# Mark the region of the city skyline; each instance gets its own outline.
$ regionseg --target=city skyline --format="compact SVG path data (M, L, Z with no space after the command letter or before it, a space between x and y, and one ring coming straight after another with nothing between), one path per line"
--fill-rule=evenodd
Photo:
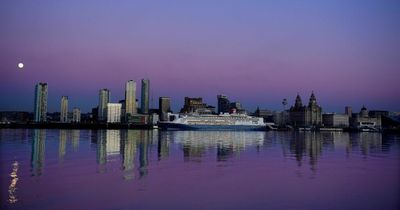
M40 5L27 1L0 2L0 14L2 31L0 65L0 95L8 100L0 100L0 111L32 111L32 87L39 82L49 83L48 112L59 111L59 100L61 96L69 96L69 107L78 107L86 113L98 103L97 91L105 87L112 92L110 101L124 100L124 85L129 78L139 82L142 77L151 79L152 98L167 96L171 98L171 108L177 112L182 105L184 96L203 97L205 103L217 105L216 94L224 94L236 101L240 101L247 110L255 110L257 106L274 110L282 109L281 101L288 98L288 104L293 104L297 91L305 98L312 90L316 93L324 112L343 112L345 106L351 106L357 111L364 105L371 109L397 111L400 106L400 93L397 89L397 80L399 76L400 56L397 50L400 46L400 29L398 25L400 3L392 1L314 2L310 4L282 2L193 2L177 1L173 3L159 2L155 4L140 2L122 2L118 4L110 4L100 1L93 4L86 2L49 2ZM23 68L16 67L20 61L24 64ZM142 95L138 87L137 97Z

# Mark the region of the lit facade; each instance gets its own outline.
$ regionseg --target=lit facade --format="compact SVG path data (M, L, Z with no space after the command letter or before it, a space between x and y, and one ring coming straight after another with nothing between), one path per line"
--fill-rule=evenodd
M68 121L68 96L62 96L61 101L60 119L60 122L65 123L69 122Z
M125 113L131 115L137 114L136 99L136 82L132 80L130 80L126 83L125 94Z
M107 89L101 89L99 92L99 97L98 114L98 120L101 121L106 121L107 119L107 104L109 103L110 97L110 91Z
M168 112L171 112L171 108L170 105L171 99L168 97L160 97L159 100L159 109L160 117L160 121L168 121Z
M34 121L37 122L46 122L47 120L47 107L48 91L48 87L47 83L38 83L35 87L35 93L34 112Z
M73 111L73 117L72 122L77 123L79 123L81 120L81 112L79 108L74 108Z
M121 110L122 104L118 103L108 103L107 106L107 123L120 123L121 121Z

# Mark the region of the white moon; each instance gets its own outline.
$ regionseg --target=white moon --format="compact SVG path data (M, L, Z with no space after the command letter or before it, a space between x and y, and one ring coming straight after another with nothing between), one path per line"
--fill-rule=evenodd
M18 68L21 69L25 66L24 65L23 63L18 63Z

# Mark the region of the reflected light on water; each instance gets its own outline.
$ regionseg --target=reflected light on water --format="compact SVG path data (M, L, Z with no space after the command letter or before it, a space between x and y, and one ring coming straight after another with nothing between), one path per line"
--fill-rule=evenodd
M11 179L11 182L8 189L9 197L8 202L12 204L16 203L18 200L16 196L16 192L17 188L16 186L18 181L18 176L17 174L19 166L17 161L15 161L12 165L12 171L10 175Z

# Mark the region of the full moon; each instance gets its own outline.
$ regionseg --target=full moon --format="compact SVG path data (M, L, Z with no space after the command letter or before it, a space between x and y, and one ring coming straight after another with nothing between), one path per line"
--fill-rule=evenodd
M18 68L21 69L25 66L24 65L21 61L19 64L18 62Z

